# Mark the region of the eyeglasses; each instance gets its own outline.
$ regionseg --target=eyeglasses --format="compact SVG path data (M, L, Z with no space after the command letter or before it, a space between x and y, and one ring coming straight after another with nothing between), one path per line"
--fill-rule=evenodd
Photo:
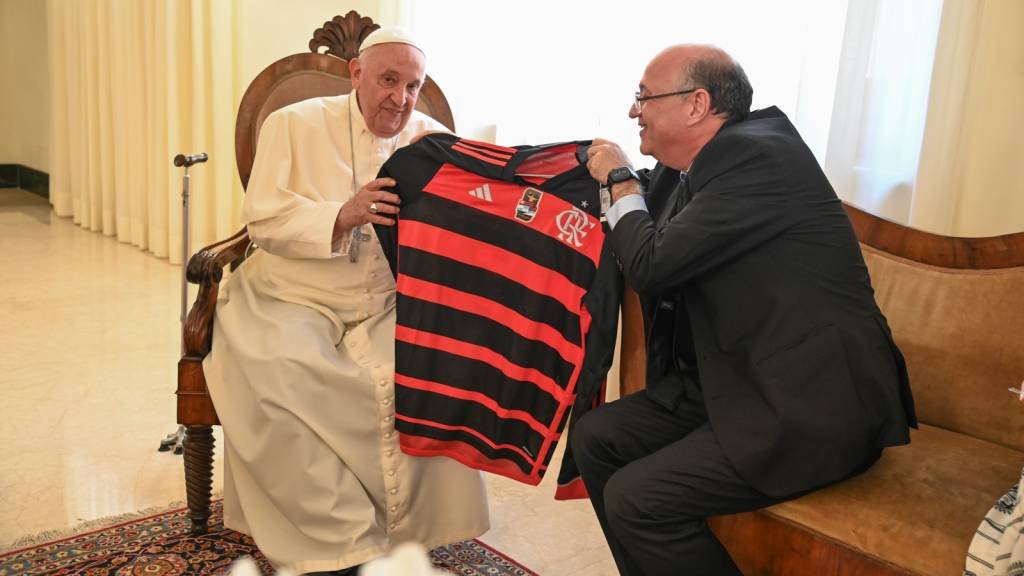
M700 89L700 87L696 87L690 89L659 94L654 95L642 96L640 92L635 92L635 99L634 104L638 112L642 112L643 107L643 103L649 100L671 96L688 94Z

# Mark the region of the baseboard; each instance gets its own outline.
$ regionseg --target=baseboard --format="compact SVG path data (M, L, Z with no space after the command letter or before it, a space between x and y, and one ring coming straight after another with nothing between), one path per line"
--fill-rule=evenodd
M45 198L49 198L49 177L48 173L40 171L18 164L0 164L0 188L19 188L38 195Z

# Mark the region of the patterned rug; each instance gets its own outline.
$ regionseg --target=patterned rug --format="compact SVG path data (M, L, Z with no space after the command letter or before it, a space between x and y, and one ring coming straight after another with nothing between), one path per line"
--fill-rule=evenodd
M93 576L199 576L224 574L233 560L244 555L253 556L264 574L269 575L274 571L249 537L222 527L221 501L214 501L209 533L199 536L190 535L186 508L177 509L56 540L39 544L0 554L0 576L74 575ZM505 555L474 539L436 548L430 554L433 565L439 569L465 576L538 576Z

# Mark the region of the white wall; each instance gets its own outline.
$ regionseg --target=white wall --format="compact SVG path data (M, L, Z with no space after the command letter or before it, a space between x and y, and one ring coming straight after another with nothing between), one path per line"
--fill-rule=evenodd
M37 170L49 171L49 85L47 71L47 36L46 3L40 0L0 0L0 105L0 164L21 164Z

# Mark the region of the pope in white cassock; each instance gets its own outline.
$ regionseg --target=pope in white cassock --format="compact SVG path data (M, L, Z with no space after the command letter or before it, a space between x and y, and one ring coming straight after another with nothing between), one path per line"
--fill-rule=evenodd
M378 29L363 41L359 58L351 60L352 95L305 100L272 113L262 126L242 216L258 249L229 279L217 304L212 351L204 363L208 386L224 429L226 462L224 506L225 526L251 535L260 549L277 567L302 572L346 569L387 553L392 546L409 540L431 547L478 536L489 528L485 490L479 473L447 458L411 458L400 451L394 425L394 385L395 281L370 224L393 224L399 197L382 189L395 184L391 179L374 179L381 165L398 148L423 132L444 130L443 126L413 109L425 77L425 57L405 33L397 29Z

